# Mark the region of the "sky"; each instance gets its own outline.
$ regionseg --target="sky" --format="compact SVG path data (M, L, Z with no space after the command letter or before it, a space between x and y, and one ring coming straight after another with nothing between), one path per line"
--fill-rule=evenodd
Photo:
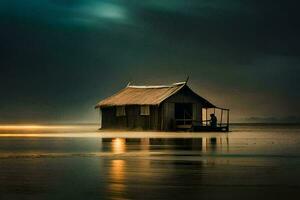
M13 123L98 122L98 112L93 108L97 102L125 87L130 80L134 84L163 84L184 81L189 74L189 84L193 90L220 107L231 108L231 121L236 122L259 118L300 119L300 28L299 24L300 14L298 10L300 4L295 1L262 0L125 0L0 0L0 91L0 123Z

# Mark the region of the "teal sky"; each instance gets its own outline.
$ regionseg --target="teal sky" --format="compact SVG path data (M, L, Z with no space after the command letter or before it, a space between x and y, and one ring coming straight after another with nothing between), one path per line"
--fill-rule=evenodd
M298 10L299 4L293 1L247 0L171 0L145 0L29 0L25 1L9 0L1 0L0 5L0 23L1 27L0 38L0 88L2 92L0 100L0 122L40 122L97 122L97 112L92 108L99 100L108 96L125 86L129 80L137 84L162 84L185 80L186 76L190 74L190 86L202 96L216 104L232 109L232 121L243 121L251 117L273 117L284 118L291 117L300 118L300 77L299 36L300 32L298 24L299 14Z

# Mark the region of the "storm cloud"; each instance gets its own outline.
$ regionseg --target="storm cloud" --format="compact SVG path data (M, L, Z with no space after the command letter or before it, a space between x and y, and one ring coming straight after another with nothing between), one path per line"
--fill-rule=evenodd
M93 108L97 101L115 92L125 86L129 80L137 84L158 84L185 80L186 76L190 74L190 84L194 90L214 103L231 109L234 122L254 116L269 117L275 116L280 117L299 116L300 86L300 52L299 27L297 22L300 17L298 12L299 4L294 1L246 0L185 0L150 0L146 1L130 0L31 0L25 1L3 0L0 4L0 23L1 27L0 38L0 87L1 91L0 106L0 122L93 122L97 120L97 113Z

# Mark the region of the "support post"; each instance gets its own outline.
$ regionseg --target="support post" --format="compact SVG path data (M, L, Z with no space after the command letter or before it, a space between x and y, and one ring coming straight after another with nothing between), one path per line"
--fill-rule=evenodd
M229 108L227 111L227 131L229 131Z
M99 125L99 129L103 128L102 127L102 111L100 107L99 110L99 123L100 121Z
M222 127L222 123L223 113L223 109L221 109L221 114L220 123L220 127Z
M208 108L206 108L206 127L208 124L208 120L207 122L208 118L207 120L208 116Z

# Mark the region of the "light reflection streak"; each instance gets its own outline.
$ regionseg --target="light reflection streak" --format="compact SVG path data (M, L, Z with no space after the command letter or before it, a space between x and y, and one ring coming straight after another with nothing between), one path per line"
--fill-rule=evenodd
M112 160L111 171L111 177L115 182L119 182L124 180L124 173L125 161L123 160Z
M110 182L109 187L111 195L116 197L122 199L121 197L123 196L126 189L125 180L125 161L123 160L112 160L111 162L110 171L109 175L110 173L109 179L110 177Z
M116 154L123 153L124 153L126 149L125 140L124 138L115 138L113 139L112 140L112 149L113 153L118 153Z

